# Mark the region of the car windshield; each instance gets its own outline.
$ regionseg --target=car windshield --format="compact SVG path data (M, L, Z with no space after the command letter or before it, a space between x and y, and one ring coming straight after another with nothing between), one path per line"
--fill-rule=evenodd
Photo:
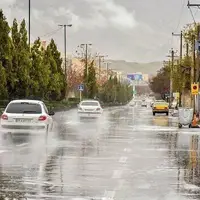
M6 108L6 113L15 113L22 114L20 113L31 114L41 114L42 112L41 106L38 104L25 102L21 102L19 103L13 103L9 104L7 110Z
M157 102L153 105L169 105L165 102Z
M98 102L94 102L90 101L92 102L86 101L88 102L83 102L82 101L81 106L98 106L99 105Z

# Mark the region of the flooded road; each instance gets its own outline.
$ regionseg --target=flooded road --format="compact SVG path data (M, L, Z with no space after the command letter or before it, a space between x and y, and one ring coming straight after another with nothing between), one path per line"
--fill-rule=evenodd
M22 136L2 138L0 149L0 193L2 197L10 197L18 199L41 199L58 200L62 199L71 200L134 200L132 199L141 200L173 200L200 199L200 178L198 151L198 129L180 129L176 128L176 119L164 115L152 116L151 108L142 108L139 106L131 107L106 108L103 115L100 119L91 119L79 120L75 110L57 113L55 117L56 122L55 129L47 138L43 135Z

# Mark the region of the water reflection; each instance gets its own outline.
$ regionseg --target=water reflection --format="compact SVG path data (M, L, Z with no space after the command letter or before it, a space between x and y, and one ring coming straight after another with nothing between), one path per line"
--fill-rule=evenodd
M24 187L22 177L14 175L8 175L4 173L3 174L1 168L0 171L0 199L4 200L7 199L22 199L20 200L26 199L26 196L24 190L25 192L25 185ZM13 181L14 180L16 181Z
M172 167L173 167L175 163L177 166L177 192L178 192L184 195L188 195L189 192L191 196L194 199L200 196L200 189L196 187L200 185L200 177L199 154L198 156L199 148L199 136L197 135L187 135L180 133L182 132L179 132L175 133L171 133L165 134L165 140L166 138L169 144L169 152L168 156Z

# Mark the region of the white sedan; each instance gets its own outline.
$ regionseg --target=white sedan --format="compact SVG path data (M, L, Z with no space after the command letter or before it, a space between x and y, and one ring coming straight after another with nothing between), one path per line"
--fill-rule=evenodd
M28 133L33 131L35 133L41 133L39 132L48 133L53 127L53 121L52 117L54 114L54 112L49 112L47 108L43 102L42 101L32 100L14 100L9 103L6 108L1 117L0 126L1 124L1 131L4 133L18 134L19 133Z
M90 117L95 118L100 116L103 112L103 110L99 102L95 100L83 100L85 101L81 101L78 106L78 115L81 117Z

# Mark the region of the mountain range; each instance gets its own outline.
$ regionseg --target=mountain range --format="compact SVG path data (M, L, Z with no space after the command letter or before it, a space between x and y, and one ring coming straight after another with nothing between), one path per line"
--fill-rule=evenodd
M129 62L122 60L109 60L110 64L109 63L109 68L113 69L114 70L120 71L124 74L140 72L144 74L155 75L160 68L162 68L163 64L162 62L155 62L143 63Z

